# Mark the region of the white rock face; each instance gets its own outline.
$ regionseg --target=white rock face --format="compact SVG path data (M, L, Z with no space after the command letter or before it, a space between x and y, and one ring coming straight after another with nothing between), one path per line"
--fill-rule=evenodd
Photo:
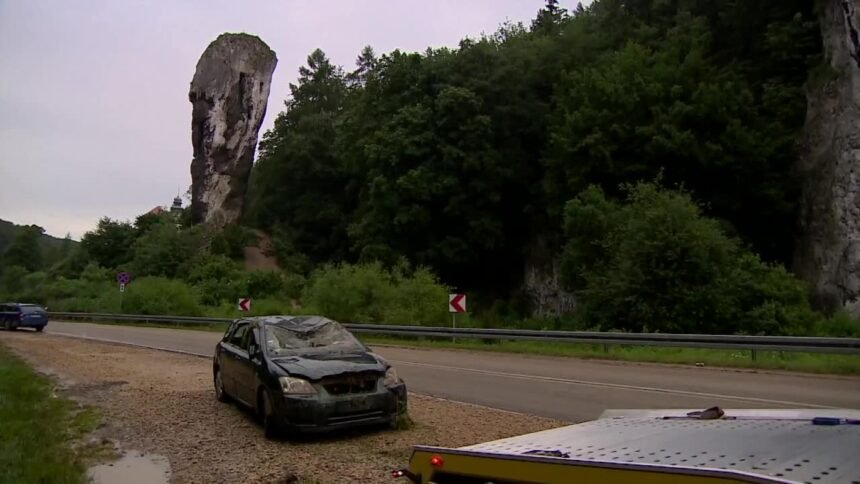
M189 99L193 106L192 125L193 160L191 164L192 184L192 219L195 223L204 222L219 228L238 221L241 216L261 124L265 115L273 73L277 63L276 54L258 37L246 34L224 33L210 44L199 59L190 88Z
M800 236L795 257L795 272L812 284L818 304L829 309L847 308L856 315L860 315L860 41L858 35L860 9L857 0L820 0L819 7L824 54L832 70L825 82L819 82L808 94L808 110L799 166L804 182L800 220Z

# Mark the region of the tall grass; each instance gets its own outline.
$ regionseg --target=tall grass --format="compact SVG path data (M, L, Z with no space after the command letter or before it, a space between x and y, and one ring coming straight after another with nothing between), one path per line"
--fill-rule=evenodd
M0 483L86 483L83 447L74 450L72 444L95 428L99 420L98 414L91 410L78 408L71 400L52 397L50 381L34 372L23 362L0 345Z

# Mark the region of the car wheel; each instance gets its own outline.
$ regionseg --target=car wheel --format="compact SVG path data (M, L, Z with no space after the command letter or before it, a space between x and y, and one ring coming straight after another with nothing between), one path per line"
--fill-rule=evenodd
M223 384L222 372L221 372L220 368L215 371L214 380L214 384L216 397L218 401L223 402L229 402L230 398L224 389Z
M8 331L12 331L16 330L17 326L16 324L11 321L7 320L5 323L5 329Z
M39 326L34 329L38 332L43 332L44 328L44 326Z
M265 437L271 439L279 437L281 433L280 429L274 416L274 411L270 393L265 389L261 389L259 410Z

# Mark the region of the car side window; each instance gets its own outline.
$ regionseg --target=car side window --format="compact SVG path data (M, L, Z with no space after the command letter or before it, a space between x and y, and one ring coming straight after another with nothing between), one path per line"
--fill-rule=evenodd
M242 342L241 348L245 350L249 350L250 346L252 343L256 344L256 337L253 330L249 328L249 330L245 332L244 338Z
M243 347L243 341L245 334L249 328L249 324L245 323L243 324L239 324L230 337L228 342L233 345L239 348Z

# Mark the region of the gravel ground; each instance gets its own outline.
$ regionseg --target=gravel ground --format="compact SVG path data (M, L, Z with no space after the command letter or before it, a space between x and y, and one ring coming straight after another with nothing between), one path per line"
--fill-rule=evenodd
M120 441L124 447L165 456L170 460L173 482L283 482L290 475L298 476L299 482L392 482L389 471L407 464L412 444L458 447L559 426L561 422L410 394L410 414L416 425L409 430L343 435L302 442L274 442L266 440L251 414L232 405L217 402L212 389L211 360L157 351L23 332L0 334L0 341L18 353L38 369L56 376L65 393L85 403L100 407L105 414L110 436Z

